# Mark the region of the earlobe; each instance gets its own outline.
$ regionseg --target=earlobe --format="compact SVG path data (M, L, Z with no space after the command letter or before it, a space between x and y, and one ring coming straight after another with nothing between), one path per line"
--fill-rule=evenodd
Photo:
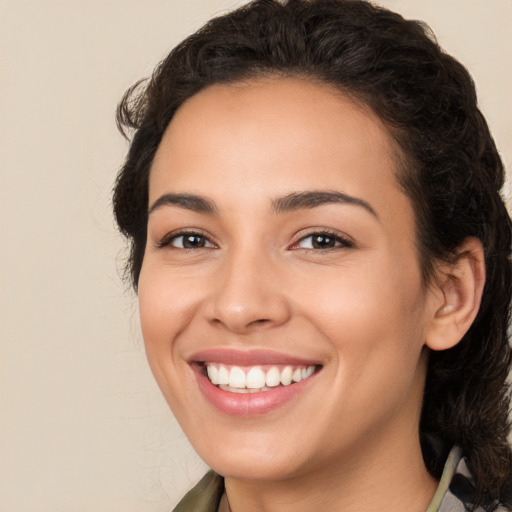
M433 350L445 350L453 347L459 342L468 330L476 317L479 310L485 281L485 266L484 253L481 242L475 238L469 238L457 250L455 260L450 263L442 263L439 267L437 278L433 285L432 295L434 302L434 312L427 330L425 341L426 345Z

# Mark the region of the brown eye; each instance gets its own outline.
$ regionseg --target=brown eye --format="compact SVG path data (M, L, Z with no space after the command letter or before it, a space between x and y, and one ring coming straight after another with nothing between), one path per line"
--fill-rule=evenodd
M321 250L325 250L337 248L345 248L352 247L353 243L339 235L335 234L318 232L320 233L313 233L300 239L296 245L296 247L302 249Z
M199 235L191 234L183 235L177 238L176 241L181 239L181 245L183 248L190 249L203 248L207 246L207 242L205 237ZM172 244L176 246L176 244Z
M315 235L311 237L312 239L312 246L314 249L318 249L331 248L336 246L336 241L334 237L332 237L324 235Z
M167 246L178 249L185 249L190 250L216 247L208 238L201 234L197 233L185 233L181 233L175 234L163 240L159 245L160 248Z

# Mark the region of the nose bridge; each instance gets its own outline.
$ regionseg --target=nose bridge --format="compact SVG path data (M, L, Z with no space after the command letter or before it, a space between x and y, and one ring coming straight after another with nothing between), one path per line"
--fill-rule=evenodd
M230 330L241 333L258 328L266 328L284 323L289 318L289 307L280 284L279 273L276 261L269 252L245 246L232 251L223 262L214 291L210 300L209 317L212 322L222 325Z

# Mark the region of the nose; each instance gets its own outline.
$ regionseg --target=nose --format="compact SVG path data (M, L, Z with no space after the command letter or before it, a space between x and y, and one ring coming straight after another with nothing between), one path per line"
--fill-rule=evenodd
M277 266L269 254L255 254L250 250L243 253L234 254L224 262L222 268L214 279L213 288L209 297L206 312L209 322L213 324L238 334L244 334L281 325L289 321L291 310Z

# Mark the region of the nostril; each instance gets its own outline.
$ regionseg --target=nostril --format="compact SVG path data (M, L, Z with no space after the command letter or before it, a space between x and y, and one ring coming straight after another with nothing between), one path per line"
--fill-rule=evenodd
M235 331L239 332L248 331L246 332L252 331L259 328L264 328L272 324L272 319L266 318L257 319L247 322L242 321L240 322L236 322L237 319L228 319L227 318L225 322L222 318L214 318L210 321L215 325L221 327L223 326Z
M248 327L267 324L272 322L271 321L270 319L258 319L253 321L248 324Z

